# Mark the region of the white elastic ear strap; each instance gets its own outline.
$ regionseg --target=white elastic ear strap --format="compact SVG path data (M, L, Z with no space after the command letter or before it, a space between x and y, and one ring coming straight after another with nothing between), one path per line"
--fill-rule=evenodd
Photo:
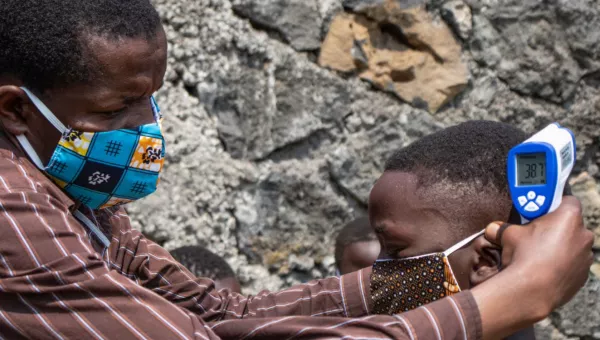
M20 87L28 96L33 103L37 108L52 125L62 134L67 130L64 124L58 119L56 117L48 108L45 104L30 91L24 87Z
M37 98L34 94L25 87L20 88L25 92L36 107L53 126L62 134L68 129L56 118L43 102ZM16 137L26 153L39 169L44 170L45 167L41 160L30 143L24 135L18 135Z
M44 170L46 168L45 167L41 160L35 151L32 146L24 135L15 136L23 148L24 150L30 158L40 170Z
M459 242L445 251L443 254L446 256L448 256L457 250L462 248L471 242L485 233L485 229L484 229Z

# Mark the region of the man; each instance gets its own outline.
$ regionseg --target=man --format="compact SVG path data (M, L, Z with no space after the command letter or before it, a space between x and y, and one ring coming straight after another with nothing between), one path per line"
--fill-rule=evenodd
M227 289L231 292L237 293L241 293L241 287L235 275L233 270L225 260L204 247L198 246L184 246L171 251L173 258L185 267L197 277L204 277L213 280L216 290Z
M535 222L528 228L489 226L487 237L503 244L505 270L482 285L427 306L428 313L413 311L397 316L367 316L371 311L370 268L337 278L316 281L276 293L266 292L247 297L226 291L217 292L211 279L196 278L163 249L132 228L128 217L119 205L153 193L165 154L160 124L161 115L151 96L161 86L166 66L166 39L157 13L147 0L4 0L0 9L0 119L5 133L0 142L0 337L8 339L132 338L153 339L200 339L399 338L462 338L499 337L548 315L552 309L568 301L583 284L592 261L592 236L581 224L581 208L577 200L567 200L557 212ZM548 269L526 282L513 282L531 268ZM503 286L513 283L511 291L498 291L493 285Z
M511 148L527 139L527 135L522 131L507 124L490 121L469 121L431 134L397 151L387 160L384 173L377 182L370 195L369 206L370 219L381 244L381 258L405 258L445 251L461 241L478 232L490 221L496 220L520 223L519 214L511 216L512 204L508 187L506 158ZM460 289L471 289L496 275L501 269L501 256L499 248L481 236L448 256L449 265ZM528 338L534 338L532 327L518 335L529 334ZM417 306L421 303L415 299L412 305Z
M380 248L379 241L370 226L368 217L359 217L346 225L341 229L336 239L335 248L335 260L338 273L343 275L354 272L363 268L372 266L379 254Z

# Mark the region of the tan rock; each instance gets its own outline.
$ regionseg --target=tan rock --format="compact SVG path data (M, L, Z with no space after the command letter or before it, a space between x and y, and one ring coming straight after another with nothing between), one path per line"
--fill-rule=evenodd
M591 271L596 277L600 279L600 264L598 263L594 263L591 267Z
M431 112L435 112L464 89L468 80L468 71L461 59L461 47L456 41L447 25L443 21L436 22L422 5L402 10L396 1L388 0L383 3L377 3L373 6L361 8L361 14L340 14L333 21L327 36L322 46L319 61L321 66L344 72L357 72L359 76L381 90L392 92L408 103L427 109Z
M341 71L346 72L356 70L356 65L352 53L352 49L354 45L355 27L359 25L355 20L353 15L342 13L334 18L330 26L329 32L326 37L322 45L319 57L319 65Z

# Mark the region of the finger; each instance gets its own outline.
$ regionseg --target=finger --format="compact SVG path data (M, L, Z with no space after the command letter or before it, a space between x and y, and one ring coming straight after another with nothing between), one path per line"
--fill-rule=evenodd
M554 213L564 214L566 219L582 219L582 205L580 200L574 196L564 196L561 203Z
M502 246L503 244L503 240L506 236L504 235L508 232L512 230L516 230L519 228L508 228L514 225L502 222L492 222L486 227L485 234L485 238L490 242L497 245Z
M512 225L508 223L503 223L498 230L496 236L496 244L502 245L502 236L505 230L509 228Z

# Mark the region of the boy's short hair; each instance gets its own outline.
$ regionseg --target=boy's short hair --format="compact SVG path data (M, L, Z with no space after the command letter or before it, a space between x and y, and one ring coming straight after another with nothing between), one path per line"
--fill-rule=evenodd
M420 186L426 186L443 181L454 183L476 183L481 186L492 187L500 192L508 192L506 161L509 150L527 139L528 135L521 130L508 124L491 121L469 121L426 136L408 146L397 151L388 159L385 165L385 171L399 171L417 174Z
M195 275L198 277L202 277L209 278L215 281L233 277L235 277L234 271L224 259L205 248L201 246L185 246L171 251L171 255Z
M435 206L457 227L468 233L478 228L482 228L488 223L499 218L508 219L512 204L509 193L507 175L507 156L510 149L527 139L528 135L521 130L508 124L491 121L468 121L428 135L393 153L385 165L385 171L399 171L417 175L417 193L421 199Z
M336 265L339 269L345 248L350 245L359 242L372 241L377 239L376 235L370 226L369 219L368 217L360 217L345 225L338 234L335 245L335 259Z

